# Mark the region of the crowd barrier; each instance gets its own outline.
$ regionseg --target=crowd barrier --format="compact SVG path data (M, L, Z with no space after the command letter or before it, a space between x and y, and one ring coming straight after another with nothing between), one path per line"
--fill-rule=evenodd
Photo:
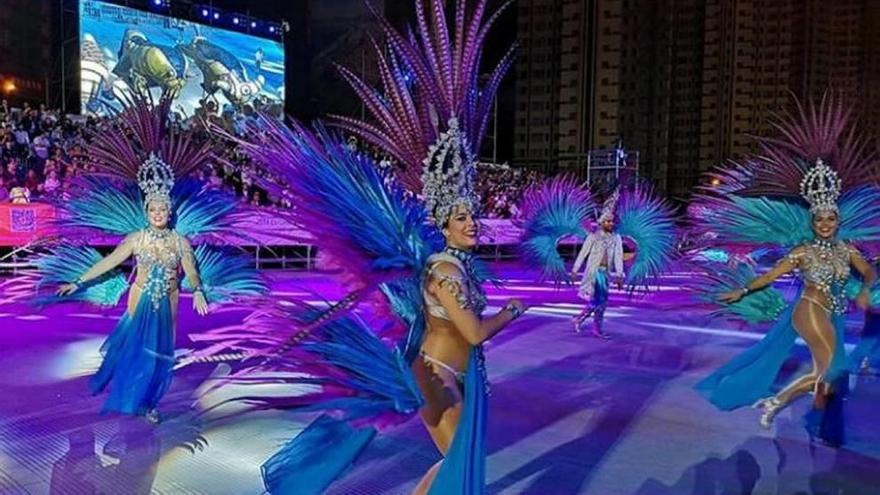
M305 263L307 269L313 265L315 251L308 235L269 208L256 210L253 214L245 215L237 226L239 231L246 233L246 237L235 237L227 240L229 244L252 250L258 267L269 264L279 264L283 267L292 262ZM25 246L37 239L52 234L56 211L52 205L41 203L19 204L1 203L0 208L0 247L13 249ZM523 230L513 221L508 219L482 219L480 223L480 254L495 260L516 256L515 247ZM114 246L120 239L111 237L99 237L91 240L91 244L96 247ZM298 248L294 252L290 248Z

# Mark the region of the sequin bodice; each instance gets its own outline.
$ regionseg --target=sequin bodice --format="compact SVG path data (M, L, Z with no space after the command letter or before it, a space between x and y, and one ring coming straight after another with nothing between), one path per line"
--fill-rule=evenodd
M449 248L443 252L432 255L428 261L427 277L438 277L441 285L452 284L462 288L455 291L459 307L472 310L479 317L487 306L487 296L475 272L473 256L466 252ZM435 297L426 291L424 297L428 312L438 318L449 320L446 311ZM439 274L435 270L440 262L447 262L457 266L464 275L463 277L453 277Z
M142 231L142 236L135 249L135 257L137 262L139 275L145 274L146 278L142 285L143 295L149 295L154 308L158 308L160 301L176 288L177 274L181 259L179 235L172 230L156 230L149 228Z
M428 259L426 275L426 279L432 277L438 279L441 288L451 289L455 295L459 307L463 309L469 309L480 319L488 303L488 299L475 269L475 259L471 253L452 248L448 248L442 252L434 254ZM448 321L449 317L445 309L434 296L425 290L423 294L427 312L431 315ZM487 394L491 393L482 345L476 345L476 353L477 371L481 377ZM442 262L447 262L457 266L462 273L463 277L455 277L435 272L437 265Z
M815 240L800 247L788 255L791 262L795 265L798 275L806 285L814 287L826 295L831 303L831 310L836 313L843 313L847 305L843 289L850 276L850 269L852 248L843 242L836 242Z

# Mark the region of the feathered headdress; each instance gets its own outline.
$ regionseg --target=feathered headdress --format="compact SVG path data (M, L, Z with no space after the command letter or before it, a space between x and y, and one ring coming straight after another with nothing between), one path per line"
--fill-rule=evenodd
M156 103L146 97L134 96L117 115L104 120L100 126L89 133L89 139L84 148L85 153L90 159L90 164L102 175L140 182L141 169L145 163L155 157L166 164L163 168L171 171L173 177L186 177L193 171L203 168L212 162L216 156L213 150L215 142L211 140L199 140L193 132L172 130L169 117L172 100L165 95Z
M144 195L144 204L157 203L166 204L170 209L171 203L171 192L175 184L174 170L166 163L154 153L150 153L149 158L140 165L137 174L137 181L140 188Z
M805 173L800 185L801 195L808 203L810 207L810 212L814 215L820 212L827 211L838 212L837 201L841 194L842 182L837 173L827 165L819 158L813 166Z
M601 223L607 220L613 220L615 217L615 212L620 195L619 189L615 189L613 193L605 200L603 207L598 219L598 222Z
M475 190L475 165L465 137L461 134L457 119L453 118L448 121L448 130L441 135L437 143L431 146L424 161L425 168L422 175L423 193L427 212L436 225L441 225L447 221L457 206L464 205L475 214L480 201Z
M450 131L436 125L437 121L444 124L455 118L469 156L477 156L499 84L513 62L515 49L511 47L485 79L481 78L481 57L485 40L492 25L511 2L506 3L485 20L487 0L472 2L460 0L455 1L454 22L451 27L447 20L444 0L415 0L417 27L414 33L400 33L367 2L382 27L387 49L373 41L382 87L373 87L347 68L338 67L342 76L360 97L372 118L369 122L342 116L333 116L335 125L378 147L392 156L399 167L396 175L410 191L421 191L425 159L433 145L440 142L442 133Z
M859 129L855 118L856 108L854 104L847 104L845 98L830 91L819 100L810 100L806 105L794 97L794 111L785 111L773 114L769 122L775 136L754 137L761 151L748 162L751 178L741 185L740 196L758 196L796 197L803 177L817 160L822 160L833 165L843 191L851 190L870 183L877 179L877 153L872 149L867 135Z
M702 239L704 244L699 248L714 247L747 252L758 247L792 247L812 239L814 234L810 226L810 215L822 210L838 211L841 219L838 239L849 242L872 243L880 241L880 189L871 183L870 175L877 170L877 154L868 149L865 135L853 120L854 105L844 105L842 99L827 94L819 101L811 101L805 104L795 100L796 112L779 114L771 122L779 137L757 137L760 152L741 163L732 162L724 165L710 175L711 185L701 186L690 209L692 238Z

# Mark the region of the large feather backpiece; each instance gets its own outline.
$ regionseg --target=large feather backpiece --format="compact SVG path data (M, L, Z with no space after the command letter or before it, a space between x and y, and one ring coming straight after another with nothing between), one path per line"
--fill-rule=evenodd
M385 341L382 336L387 327L399 325L398 321L372 321L369 325L353 314L322 322L304 336L298 336L299 329L321 319L323 311L316 307L300 303L279 302L268 304L251 314L243 323L194 335L195 340L204 342L220 351L238 351L249 357L235 373L224 379L224 383L254 383L300 385L303 393L274 396L253 396L235 397L234 401L244 402L254 409L320 409L334 411L347 420L383 425L407 419L419 409L422 400L407 361L398 347ZM298 341L296 346L288 345L292 338Z
M589 189L572 176L560 175L545 180L530 187L524 192L521 204L522 218L521 223L523 231L519 248L524 263L540 269L542 279L561 283L569 278L564 261L558 251L558 245L561 240L568 237L584 238L587 234L586 227L591 220L594 205Z
M757 323L773 321L788 305L779 290L771 287L749 294L735 303L727 304L719 302L719 296L725 292L742 288L757 277L754 268L746 263L703 263L695 266L699 273L688 288L694 292L696 299L716 307L711 314L715 317L743 320L750 323Z
M35 267L25 269L2 285L3 304L21 301L41 306L61 302L82 302L104 307L116 306L129 286L127 275L120 269L115 269L82 285L79 290L70 295L62 297L55 294L59 286L79 278L103 257L98 251L89 246L51 246L47 251L33 257Z
M627 270L626 282L631 290L647 286L665 271L670 269L678 254L677 242L678 236L673 208L667 201L654 194L650 186L641 184L622 188L617 206L617 231L623 238L632 241L635 249L635 255L631 264Z
M148 226L142 191L134 180L101 176L90 176L77 179L68 197L54 202L59 213L55 221L55 234L69 241L77 239L87 240L96 236L123 236ZM180 234L191 239L207 236L224 242L234 237L244 238L248 235L240 230L240 221L245 214L239 202L228 192L216 189L206 188L202 182L192 178L184 178L177 181L171 192L172 206L171 225Z
M198 138L195 132L173 127L169 118L172 99L168 96L162 96L157 103L147 97L135 96L117 113L110 118L103 119L97 127L87 133L83 151L98 174L131 180L135 180L140 166L153 152L174 170L175 177L180 178L190 175L193 171L202 169L215 160L214 141Z
M319 124L313 132L297 122L287 124L265 117L249 139L237 140L245 153L266 168L276 180L272 181L263 179L261 184L269 190L284 191L291 196L295 209L278 213L307 234L318 250L321 264L339 273L341 281L351 290L358 290L401 277L419 276L429 255L442 247L442 240L437 229L426 222L427 215L422 204L410 197L401 185L384 174L368 155L351 150L340 140Z
M762 166L753 168L754 177L750 184L740 192L746 195L799 196L801 179L808 168L819 158L832 165L841 179L845 191L870 183L880 177L878 158L867 137L855 120L856 108L854 103L848 103L843 96L829 91L819 101L811 100L805 104L795 97L793 111L785 110L774 115L770 122L774 135L755 137L761 151L756 160L762 162Z
M196 247L194 255L205 296L209 303L222 303L239 300L245 298L255 298L267 292L266 284L264 279L255 268L251 257L236 251L230 247L217 247L203 244ZM181 283L183 288L187 290L193 290L188 278Z

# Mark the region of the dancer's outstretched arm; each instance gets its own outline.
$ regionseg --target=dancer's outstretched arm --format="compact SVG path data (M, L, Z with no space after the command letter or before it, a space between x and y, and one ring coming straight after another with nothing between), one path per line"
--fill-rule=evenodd
M198 314L203 316L208 313L208 307L206 298L201 283L200 275L196 266L195 258L191 244L184 236L179 237L181 257L181 263L184 273L193 289L193 308Z
M804 253L803 248L799 247L793 250L772 269L763 275L751 281L742 288L729 291L719 295L719 301L726 303L734 303L738 301L747 294L764 288L775 282L778 278L790 272L795 269Z
M133 253L136 240L141 233L137 232L128 235L112 252L94 265L75 282L64 284L58 289L57 294L61 296L65 296L71 294L77 290L81 284L97 278L118 266L130 257Z

